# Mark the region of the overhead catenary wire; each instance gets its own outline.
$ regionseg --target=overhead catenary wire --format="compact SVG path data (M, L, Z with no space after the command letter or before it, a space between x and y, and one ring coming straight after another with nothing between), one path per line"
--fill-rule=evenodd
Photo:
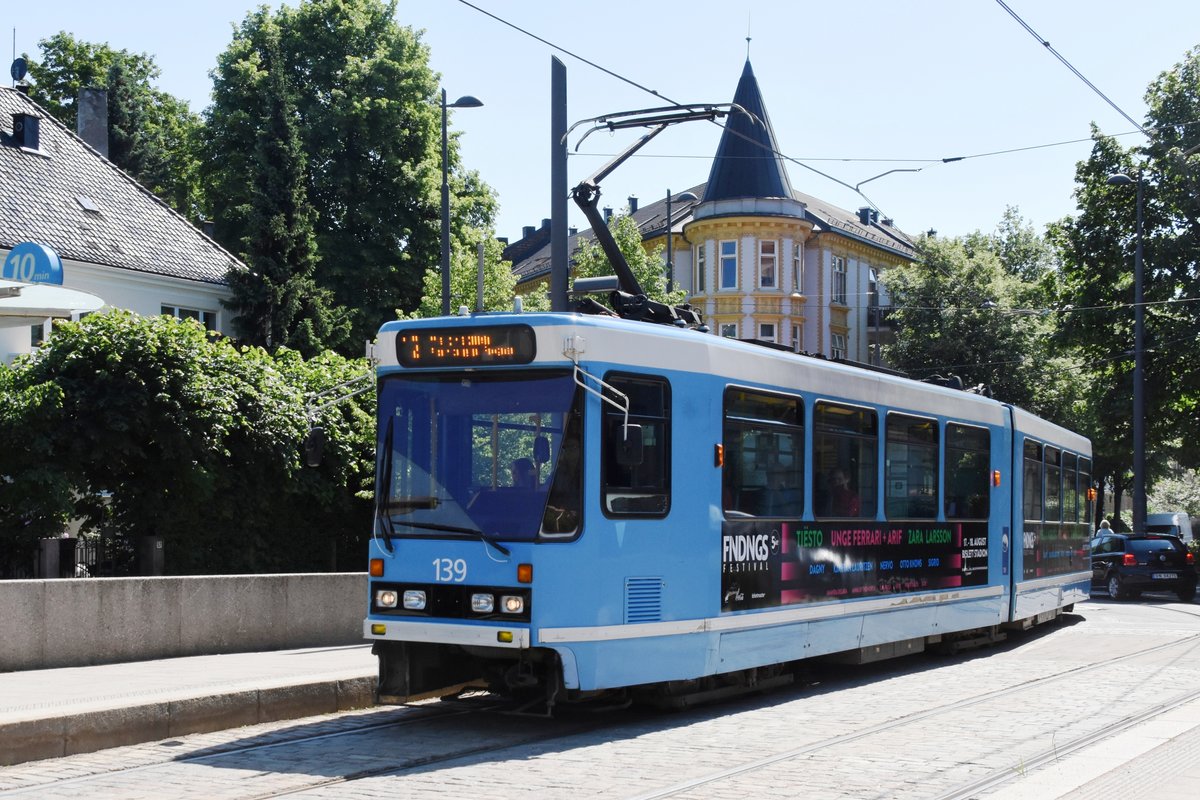
M639 82L595 62L476 5L468 0L458 0L464 5L510 28L607 75L675 106L683 104ZM865 181L852 185L797 159L730 129L714 119L711 123L785 160L848 189L864 199L870 206L887 219L887 216L872 199L859 188ZM1121 109L1014 12L1001 0L996 0L1006 11L1074 74L1110 105L1141 133L1148 136L1150 132ZM1084 139L989 151L962 156L951 156L930 160L922 167L908 171L918 172L940 163L949 163L1088 141L1094 137ZM1183 124L1198 124L1200 120L1194 120ZM944 269L938 269L948 277L952 276ZM920 163L920 159L910 159L914 163Z
M616 71L602 65L479 6L469 0L459 0L460 3L489 18L632 87L677 106L683 105L659 91ZM918 172L935 165L1090 141L1091 137L1080 139L988 151L974 154L927 159L823 159L846 161L902 161L910 163L923 163L924 166L909 171ZM823 160L814 158L802 159L793 157L744 136L740 137L769 151L774 155L826 179L855 193L882 216L889 217L872 198L860 189L862 184L874 179L870 178L853 185L811 166L807 161ZM1006 5L998 0L1003 8L1074 73L1112 106L1141 133L1149 135L1146 129L1126 114ZM711 123L726 130L725 126L714 119ZM699 158L712 158L701 156L685 156ZM1199 120L1184 124L1198 124ZM639 157L656 157L648 154Z
M1039 34L1002 0L995 1L1032 36L1041 44L1059 61L1125 119L1133 125L1149 139L1152 133L1136 121L1076 68L1043 37Z

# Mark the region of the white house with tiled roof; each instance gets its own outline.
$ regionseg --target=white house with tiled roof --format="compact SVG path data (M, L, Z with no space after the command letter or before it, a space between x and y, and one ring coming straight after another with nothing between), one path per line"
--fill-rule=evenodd
M232 296L225 277L231 269L245 269L242 263L88 145L17 89L0 88L0 222L0 258L7 258L13 248L28 241L46 246L56 253L63 263L63 287L97 295L108 307L122 308L144 315L167 314L198 319L211 330L231 334L230 316L220 302ZM6 329L0 319L0 360L10 360L17 354L30 352L43 326L31 330L27 322Z
M851 212L792 189L751 65L747 60L733 102L750 113L729 115L707 182L672 197L669 221L665 198L639 208L631 197L631 212L649 249L665 243L669 231L672 247L671 272L675 285L685 289L715 335L770 341L800 351L870 363L880 363L878 346L889 335L881 309L888 305L878 277L889 268L913 260L916 252L909 237L869 207ZM517 241L507 252L524 254L513 266L523 291L544 282L550 271L549 245L526 255ZM572 235L568 250L574 253L580 238L592 238L589 230Z

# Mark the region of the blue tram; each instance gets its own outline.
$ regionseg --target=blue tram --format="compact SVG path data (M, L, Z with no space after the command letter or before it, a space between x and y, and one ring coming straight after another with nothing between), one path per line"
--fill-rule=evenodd
M863 661L1003 635L1001 629L1051 620L1089 595L1090 443L1081 436L979 394L676 327L577 313L489 314L387 323L378 336L378 510L371 550L368 612L363 629L380 660L379 701L399 702L475 686L562 703L614 690L694 697L788 680L787 664L821 655Z

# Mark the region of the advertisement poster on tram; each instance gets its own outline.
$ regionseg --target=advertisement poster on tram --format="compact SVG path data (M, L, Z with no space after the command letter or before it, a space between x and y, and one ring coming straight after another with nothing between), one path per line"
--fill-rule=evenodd
M903 522L880 525L874 523L761 521L725 521L722 532L722 611L731 611L786 606L797 604L986 585L989 553L986 522L944 523Z

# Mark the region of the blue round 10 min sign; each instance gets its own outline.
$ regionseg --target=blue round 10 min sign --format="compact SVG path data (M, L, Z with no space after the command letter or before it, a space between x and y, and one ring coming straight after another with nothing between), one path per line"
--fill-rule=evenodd
M2 279L20 282L63 285L63 269L60 257L50 248L44 245L30 242L23 242L13 248L3 262Z

